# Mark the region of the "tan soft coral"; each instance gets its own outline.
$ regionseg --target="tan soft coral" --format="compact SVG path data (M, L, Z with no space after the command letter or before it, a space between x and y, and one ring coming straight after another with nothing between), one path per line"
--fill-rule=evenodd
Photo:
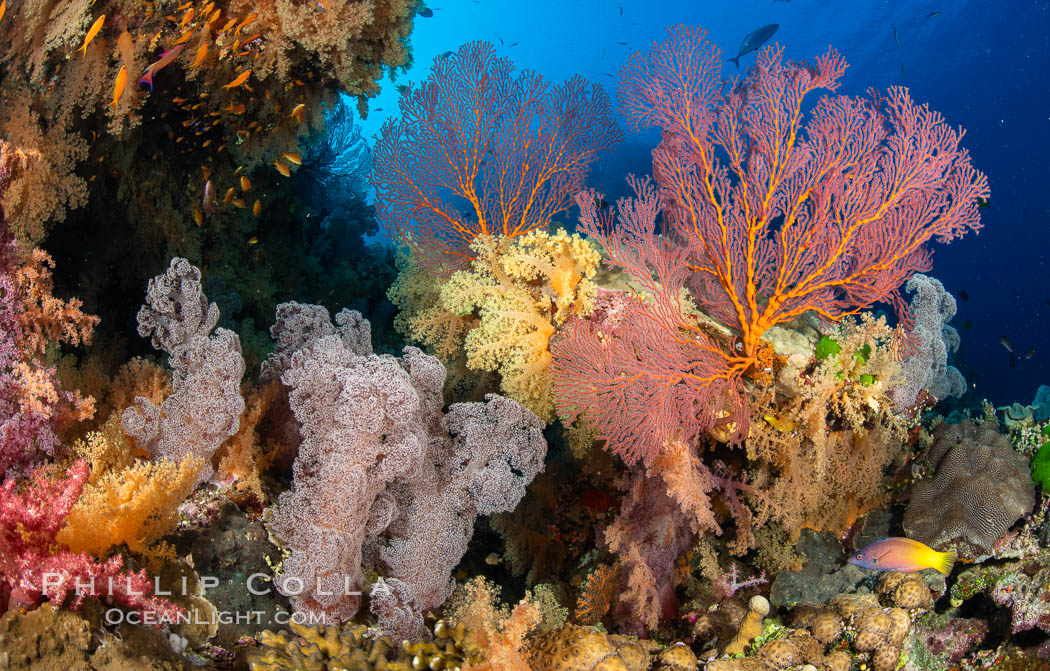
M383 67L398 68L408 63L407 37L411 32L416 3L410 0L376 0L366 3L353 0L326 0L323 6L291 0L232 0L227 11L232 15L243 16L253 12L258 14L255 28L263 33L264 47L254 66L263 77L275 72L282 79L287 79L302 50L315 55L323 70L337 79L341 88L352 96L374 96L378 91L377 80L381 78Z
M864 315L859 319L846 319L828 332L840 351L820 359L797 351L806 347L796 343L777 373L774 386L756 386L752 395L752 425L746 444L754 485L772 501L774 520L796 533L805 526L836 531L845 527L860 513L881 503L885 471L900 453L907 427L905 418L896 415L886 392L900 368L891 355L892 330L881 320ZM787 354L787 345L775 344Z
M545 619L540 607L529 594L512 608L499 604L496 596L499 588L482 577L477 577L464 585L454 594L446 605L446 612L449 620L465 628L466 634L461 644L470 657L484 661L469 667L472 671L534 671L528 662L526 642L538 633L537 629Z
M583 314L590 310L596 288L590 280L602 259L595 247L579 236L560 230L556 234L534 231L520 237L508 239L481 236L471 245L476 255L471 270L457 271L441 289L441 303L448 312L459 316L475 315L479 321L466 336L464 343L468 366L474 369L500 372L502 391L527 407L549 423L554 417L554 404L547 370L551 359L548 343L558 328L572 313Z
M435 280L434 272L407 255L402 255L397 258L399 273L387 293L389 299L399 310L393 321L395 329L410 341L424 345L447 366L462 355L463 341L468 333L479 321L472 315L458 315L445 310L441 304L441 283Z
M217 0L204 12L200 6L175 9L175 3L142 3L131 0L29 0L11 3L0 27L0 66L4 69L0 134L25 150L37 150L42 158L12 183L2 202L8 221L21 239L40 242L53 224L88 202L89 192L122 201L123 222L149 222L147 229L162 231L170 253L190 254L202 244L191 212L201 200L205 179L197 179L200 164L214 171L215 187L223 190L236 182L235 168L250 172L262 165L272 179L271 163L287 152L303 153L302 136L323 126L325 113L343 92L358 97L362 110L388 70L405 67L410 61L408 38L416 8L415 0L326 0L322 3L293 0ZM137 85L145 70L172 49L180 49L150 87ZM150 174L159 155L187 154L185 160L164 162L166 173ZM114 103L115 83L122 68L126 68L126 85ZM102 17L101 28L82 52L89 28ZM247 70L251 78L238 86L226 86ZM253 174L250 179L264 187L263 175Z

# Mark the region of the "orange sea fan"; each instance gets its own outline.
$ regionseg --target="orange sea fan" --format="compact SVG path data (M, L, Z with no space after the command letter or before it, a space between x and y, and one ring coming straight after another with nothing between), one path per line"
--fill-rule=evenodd
M599 623L611 609L613 596L616 589L618 572L616 568L602 564L583 581L577 601L575 616L578 622L583 625L591 625Z

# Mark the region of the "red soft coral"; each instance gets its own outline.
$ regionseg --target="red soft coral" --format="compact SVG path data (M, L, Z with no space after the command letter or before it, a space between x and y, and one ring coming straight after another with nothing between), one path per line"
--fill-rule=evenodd
M157 624L174 621L182 610L165 600L151 595L151 582L144 571L134 572L122 571L123 558L118 554L100 563L86 553L75 554L56 543L55 538L70 510L77 500L89 475L87 462L80 460L70 467L62 479L48 477L44 469L36 470L28 485L20 492L16 479L8 478L0 487L0 613L11 607L34 608L45 598L59 606L73 593L69 607L77 609L87 596L107 596L123 606L143 613L145 621Z

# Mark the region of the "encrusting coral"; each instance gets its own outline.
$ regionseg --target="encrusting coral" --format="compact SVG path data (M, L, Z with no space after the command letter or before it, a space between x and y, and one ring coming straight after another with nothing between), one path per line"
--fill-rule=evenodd
M466 654L461 646L466 633L463 625L453 628L441 620L433 628L433 640L404 641L397 643L388 638L370 633L365 625L318 625L310 628L293 620L289 622L290 631L264 631L258 637L260 646L249 651L246 656L251 671L402 671L416 671L420 669L440 669L444 671L459 671L466 668L465 660Z
M732 655L743 653L753 640L759 637L763 631L763 620L770 612L770 605L767 599L759 595L755 595L749 600L748 611L744 618L736 635L725 647L724 653Z
M571 625L539 637L531 643L530 659L533 671L647 671L650 667L650 656L646 647L636 639L618 635L609 635L594 628Z
M956 424L943 423L934 430L934 441L925 458L927 476L915 483L902 525L911 538L940 549L954 542L960 556L975 558L992 552L994 544L1019 517L1032 511L1035 494L1027 461L998 430L994 423L975 424L969 420Z
M707 663L706 671L777 671L806 665L828 671L842 671L869 666L874 671L892 671L896 669L912 625L911 612L920 612L931 605L930 592L918 576L887 572L879 580L879 593L889 598L888 606L883 607L875 594L840 594L824 605L800 604L794 607L789 615L789 627L778 624L764 631L752 654L744 657L725 656ZM897 591L905 584L910 585L907 597L921 603L911 610L895 600Z

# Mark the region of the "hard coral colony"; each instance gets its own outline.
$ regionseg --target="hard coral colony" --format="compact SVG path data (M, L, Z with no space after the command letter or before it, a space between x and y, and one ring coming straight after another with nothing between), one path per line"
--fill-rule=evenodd
M839 93L848 65L834 48L810 63L789 61L771 23L745 38L746 73L723 72L721 52L703 29L679 24L622 64L616 105L601 86L576 74L557 84L505 57L518 43L472 41L435 57L421 81L398 86L400 105L369 146L342 97L356 96L363 117L383 78L411 65L408 37L416 20L437 23L454 10L409 0L103 1L0 4L0 65L0 371L0 667L67 668L438 669L511 671L1035 668L1050 652L1046 417L1040 408L1009 408L1004 432L991 405L973 406L961 370L949 364L961 337L948 323L960 307L931 270L930 241L949 242L979 230L990 187L961 144L964 133L899 86L861 96ZM658 131L650 174L604 182L615 201L596 188L624 136L619 119L633 132ZM130 333L128 295L146 292Z

